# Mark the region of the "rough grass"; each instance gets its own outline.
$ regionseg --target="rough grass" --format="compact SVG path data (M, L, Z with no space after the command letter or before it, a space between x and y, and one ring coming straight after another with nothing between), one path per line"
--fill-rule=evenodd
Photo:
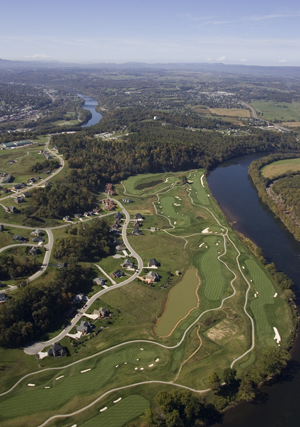
M209 111L213 114L219 115L219 116L238 117L250 117L250 111L246 109L242 109L230 108L231 109L225 108L209 108Z
M155 328L155 333L159 336L166 336L170 334L181 320L193 309L198 305L199 301L197 294L197 289L199 285L199 279L196 269L188 269L185 273L181 281L177 285L173 287L169 293L165 309Z
M293 159L286 159L277 161L270 164L262 168L261 172L265 178L275 179L276 177L289 172L299 172L300 170L300 158L295 158Z

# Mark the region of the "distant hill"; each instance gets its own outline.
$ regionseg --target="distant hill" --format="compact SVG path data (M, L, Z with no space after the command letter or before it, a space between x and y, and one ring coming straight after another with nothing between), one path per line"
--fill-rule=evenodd
M139 62L130 62L121 64L109 63L93 63L87 64L69 63L65 63L57 61L13 61L2 59L0 59L0 69L4 70L13 69L53 69L57 68L70 69L95 69L128 70L139 70L143 71L152 70L170 70L177 71L184 70L186 71L213 72L235 74L265 75L295 77L300 77L300 67L284 66L276 66L272 67L264 66L258 66L233 64L213 63L157 63L151 64Z

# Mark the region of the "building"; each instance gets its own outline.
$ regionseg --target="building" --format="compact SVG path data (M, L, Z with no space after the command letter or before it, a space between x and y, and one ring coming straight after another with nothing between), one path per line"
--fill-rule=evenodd
M145 282L149 284L151 283L158 282L160 279L159 275L155 272L151 271L150 272L149 271L145 277Z
M122 199L124 203L133 203L133 200L128 198L124 198L126 199Z
M96 278L92 280L97 284L97 285L102 286L106 284L107 280L107 279L99 277L100 278Z
M105 193L107 193L109 195L114 195L116 194L114 190L113 189L113 184L110 183L106 184L105 191Z
M1 223L0 226L0 232L4 231L4 227Z
M116 270L115 272L111 273L111 277L116 278L120 278L125 275L124 274L121 270Z
M134 217L134 219L136 219L138 221L143 221L144 219L144 218L140 213L136 213Z
M71 221L71 217L68 215L66 216L62 219L66 222Z
M35 243L40 243L44 242L44 238L42 237L35 237L31 240Z
M29 234L31 234L31 236L39 236L37 237L42 236L42 234L41 230L37 229Z
M17 210L14 206L10 206L8 207L4 210L8 213L17 213L19 212L18 209Z
M93 314L98 316L98 318L107 318L112 316L112 313L108 309L104 307L100 307L99 310L95 310L94 309Z
M160 265L160 263L155 260L157 259L151 258L148 264L149 269L150 268L158 268Z
M13 240L16 241L22 241L26 239L20 235L13 235Z
M40 253L41 252L39 247L35 246L31 248L29 252L30 255L36 255Z
M0 303L4 303L7 299L9 299L8 295L5 293L1 292L0 295Z
M53 343L48 351L48 356L53 356L58 359L58 358L63 357L66 353L65 349L61 345L60 343Z
M115 203L110 199L104 199L103 201L102 199L102 204L103 204L105 209L109 211L111 211L115 209L116 207Z
M125 260L121 266L124 268L134 268L134 264L131 260L127 258L126 260L125 258Z
M77 325L76 328L76 332L82 332L83 334L87 334L91 332L94 327L95 326L91 323L87 321L81 321L80 325Z

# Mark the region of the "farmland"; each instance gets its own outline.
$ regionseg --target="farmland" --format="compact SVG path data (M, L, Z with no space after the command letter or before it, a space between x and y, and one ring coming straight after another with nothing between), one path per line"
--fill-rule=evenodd
M235 117L250 117L250 111L246 109L230 108L209 108L209 111L213 114L218 116Z
M267 178L274 179L279 176L289 172L296 173L300 171L300 160L299 158L295 158L293 159L286 159L277 161L270 164L262 168L261 172L264 177Z
M300 103L293 102L291 103L286 103L280 102L276 103L271 101L255 101L251 102L251 106L256 109L263 119L272 121L276 119L282 121L287 122L291 120L299 121L300 115Z

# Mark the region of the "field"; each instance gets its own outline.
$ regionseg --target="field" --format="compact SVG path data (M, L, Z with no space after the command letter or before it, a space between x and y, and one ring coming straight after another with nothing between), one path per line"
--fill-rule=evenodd
M251 117L250 112L250 111L246 109L228 108L209 108L209 111L213 114L220 116L237 117Z
M292 159L286 159L277 161L270 164L262 168L261 172L265 178L275 179L276 177L286 173L291 172L295 173L300 171L300 158L296 158Z
M280 102L276 103L271 101L265 102L267 101L254 101L256 102L251 102L251 106L256 109L263 119L272 121L276 119L286 122L293 120L299 121L300 117L300 103L292 102L294 103L284 103Z
M190 311L197 307L199 303L198 290L200 283L196 269L188 269L185 273L181 281L177 285L173 287L169 293L165 309L155 328L155 332L159 337L167 336L172 333L180 321L188 315Z
M294 128L292 127L299 128L300 126L300 121L296 121L292 122L286 122L280 123L283 125L281 126L288 127Z
M85 409L79 414L71 415L62 420L56 419L49 426L93 425L121 426L128 421L139 416L150 404L152 409L155 394L164 387L174 388L176 383L201 391L209 389L209 375L214 370L221 376L224 369L233 365L240 376L247 367L251 366L266 346L275 346L273 327L277 327L284 346L292 329L291 311L262 265L250 254L230 228L210 193L202 170L184 172L190 183L183 183L182 174L150 174L132 177L117 187L119 201L132 192L134 203L125 206L131 216L138 212L143 214L142 236L127 235L129 242L143 260L142 276L147 273L149 259L154 258L161 264L156 271L160 276L159 281L148 285L137 279L122 287L111 289L94 302L89 311L104 305L114 313L111 320L104 319L95 321L97 330L102 325L102 331L73 347L67 337L60 341L68 348L70 356L58 360L48 357L39 361L39 371L21 382L10 392L0 397L0 427L29 427L43 423L50 417ZM9 354L0 354L3 361L1 392L6 391L23 375L38 368L34 356L21 356L20 350L8 350ZM120 266L121 260L110 257L99 262L108 273ZM255 341L252 341L252 326L248 314L253 318ZM16 364L24 357L20 374ZM164 385L151 384L150 381L165 381ZM55 230L55 238L64 231ZM45 280L51 279L51 269ZM90 295L96 291L91 285ZM111 402L123 398L116 405ZM109 408L102 413L98 412L105 407ZM113 390L112 394L102 395Z

